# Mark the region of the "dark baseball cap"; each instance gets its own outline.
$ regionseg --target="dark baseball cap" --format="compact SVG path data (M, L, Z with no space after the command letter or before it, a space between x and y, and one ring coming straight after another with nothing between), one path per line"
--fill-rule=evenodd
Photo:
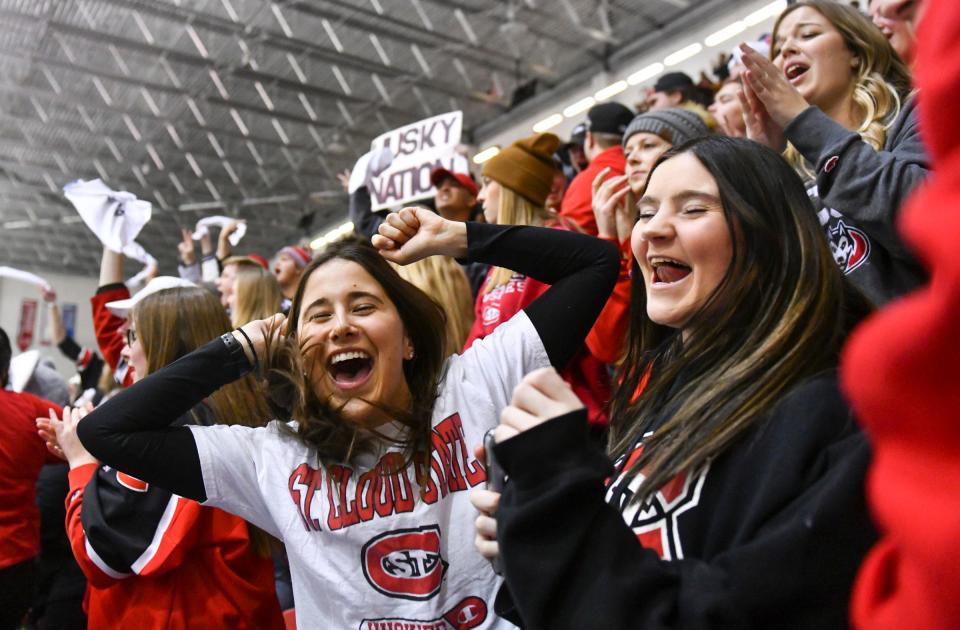
M586 131L597 133L607 133L622 136L628 126L635 116L634 112L619 102L606 102L594 106L587 112Z
M571 132L569 141L561 145L561 149L568 148L573 145L582 146L585 140L585 136L587 129L587 122L581 122L576 125Z
M455 172L442 168L436 168L431 173L431 183L437 188L445 178L451 178L464 188L474 196L478 195L479 189L477 184L469 174Z
M682 72L671 72L663 75L658 79L654 86L654 92L669 92L693 86L694 82L690 76Z

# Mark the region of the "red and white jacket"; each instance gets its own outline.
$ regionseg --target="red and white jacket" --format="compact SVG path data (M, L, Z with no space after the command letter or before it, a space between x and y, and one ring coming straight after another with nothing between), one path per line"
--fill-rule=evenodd
M109 302L126 299L130 297L129 289L122 283L100 286L91 300L94 328L99 349L104 359L114 372L114 377L122 387L127 387L133 383L133 373L125 363L121 361L120 355L124 342L118 332L125 320L116 316L105 306Z
M198 628L283 628L283 623L275 589L271 558L252 551L248 525L243 519L171 493L106 466L90 464L69 471L70 490L66 500L66 527L73 553L89 582L85 603L91 629L130 627L177 629Z

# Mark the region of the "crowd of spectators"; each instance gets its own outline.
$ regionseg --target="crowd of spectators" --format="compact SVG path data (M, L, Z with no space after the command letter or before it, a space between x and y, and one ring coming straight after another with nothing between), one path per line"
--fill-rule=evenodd
M828 0L790 2L763 41L742 44L696 81L680 71L662 74L638 104L603 102L592 107L567 139L546 132L516 139L474 173L433 169L434 198L374 213L365 165L386 158L374 150L342 177L354 234L315 250L292 242L270 256L234 252L239 221L225 222L216 240L183 230L177 274L152 277L135 293L124 284L123 254L105 246L92 310L97 347L82 348L65 329L53 287L42 290L54 344L77 368L65 379L36 351L13 357L8 334L0 332L0 628L841 628L960 627L960 507L960 425L956 424L960 271L953 247L960 232L960 127L950 115L960 87L960 9L950 0L871 0L862 8Z

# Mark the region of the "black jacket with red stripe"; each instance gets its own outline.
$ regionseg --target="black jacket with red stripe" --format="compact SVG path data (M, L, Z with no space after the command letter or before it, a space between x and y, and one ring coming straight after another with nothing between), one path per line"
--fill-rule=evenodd
M235 516L176 495L107 466L86 465L71 470L66 525L73 552L89 583L85 604L91 628L126 627L132 623L144 627L182 628L207 627L254 628L282 628L282 620L274 586L271 557L253 552L246 522ZM211 424L214 416L203 403L178 419L173 425Z
M101 466L87 484L81 519L91 560L106 574L127 575L149 562L154 541L162 534L164 515L175 498L170 491L149 484L108 466ZM177 421L174 426L193 424L210 425L212 418L208 407L201 404Z

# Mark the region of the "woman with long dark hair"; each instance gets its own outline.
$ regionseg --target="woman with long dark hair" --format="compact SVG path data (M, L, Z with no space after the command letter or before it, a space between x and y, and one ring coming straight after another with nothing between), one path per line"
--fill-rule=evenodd
M101 466L77 439L76 430L83 411L67 407L61 420L54 417L37 422L51 449L70 464L66 526L73 552L89 583L85 607L91 628L123 627L166 628L283 628L283 623L274 587L273 570L266 535L233 515L172 493L138 476L132 467ZM229 320L217 299L208 291L195 286L161 290L140 299L132 308L121 356L131 365L136 383L195 349L205 340L230 329ZM260 420L266 406L249 376L185 407L171 421L175 427L210 426L218 423L253 424ZM141 456L132 444L122 447L130 460Z
M496 432L495 454L509 476L503 496L478 492L474 503L489 515L478 519L478 546L485 555L500 554L508 588L497 601L497 610L516 615L527 628L770 628L824 628L845 626L850 589L857 567L876 535L866 512L862 484L870 452L839 392L835 370L838 354L849 331L869 310L869 303L837 270L799 178L777 153L745 140L715 137L697 140L669 151L657 162L638 205L638 222L633 233L633 298L627 351L612 409L608 455L592 449L583 438L583 406L550 370L535 371L517 388Z
M549 365L561 368L580 346L616 279L616 248L591 237L557 230L448 221L427 210L408 208L387 217L372 245L349 240L332 245L304 269L285 324L283 316L252 322L211 342L143 380L93 412L79 426L80 440L102 461L176 493L237 514L284 541L290 561L298 627L351 628L444 625L483 628L508 626L492 614L492 599L500 581L471 544L473 511L465 491L485 481L484 466L471 453L508 403L510 392L528 371ZM398 274L387 262L408 263L433 254L472 259L532 274L553 285L541 297L461 355L445 358L442 308ZM276 420L263 428L228 426L170 426L188 408L256 367L267 382ZM283 325L286 335L270 337Z

